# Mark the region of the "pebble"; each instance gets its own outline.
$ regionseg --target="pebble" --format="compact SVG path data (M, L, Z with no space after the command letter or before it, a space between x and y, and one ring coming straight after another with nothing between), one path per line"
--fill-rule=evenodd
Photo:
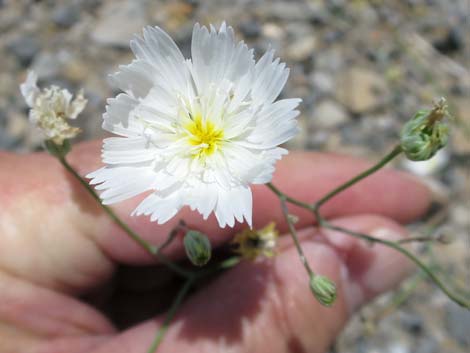
M324 96L333 95L335 88L335 84L332 76L325 72L316 70L311 74L310 79L312 86L312 90L314 94L320 97Z
M349 120L348 114L341 105L331 100L326 100L321 102L315 107L312 120L310 126L319 129L328 129L335 128L345 123Z
M128 48L130 41L134 35L142 32L142 28L146 25L145 11L141 1L128 2L122 1L106 2L101 9L99 17L91 34L91 38L97 43L102 45L123 48Z
M340 74L337 84L337 99L352 112L358 114L367 112L377 108L383 103L387 95L387 86L382 76L370 70L358 67L354 67Z
M31 34L24 34L26 35L21 35L8 44L8 48L11 52L16 58L23 67L27 67L32 61L36 55L40 50L40 45L37 39Z
M470 336L469 332L470 326L470 311L464 309L456 304L449 302L446 307L446 326L449 333L452 337L464 347L470 348Z
M287 55L290 60L302 62L303 61L313 57L317 42L315 36L309 35L311 36L305 36L298 39L293 42L287 46L286 51Z
M464 39L462 34L458 28L455 27L448 30L444 38L438 40L433 43L434 47L439 51L444 54L452 54L464 48Z
M58 7L53 11L52 15L52 19L55 24L60 27L65 28L70 28L79 20L80 16L80 7L73 5L63 5Z
M251 19L250 20L244 21L240 23L239 28L245 39L253 39L259 37L262 31L262 28L258 20Z

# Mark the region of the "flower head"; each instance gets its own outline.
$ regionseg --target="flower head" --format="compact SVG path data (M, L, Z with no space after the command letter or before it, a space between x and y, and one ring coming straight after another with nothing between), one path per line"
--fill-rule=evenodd
M206 220L213 211L221 227L245 220L251 227L252 211L252 198L250 184L262 184L271 181L275 162L288 152L277 146L292 138L297 132L296 116L299 99L286 99L275 101L286 82L289 71L270 50L256 62L252 51L242 42L235 42L233 29L224 24L218 29L195 24L192 37L191 59L185 59L172 39L160 28L145 27L142 36L131 41L131 48L137 58L112 77L124 92L109 100L102 128L120 136L104 140L102 158L106 166L90 174L91 184L100 184L95 188L103 190L101 196L105 204L115 203L150 190L151 194L138 205L133 215L149 215L151 220L163 223L170 219L185 205L200 212Z
M52 86L41 90L37 87L37 76L34 72L30 71L25 82L20 85L21 92L24 97L27 104L30 108L29 116L30 122L36 126L44 133L46 140L51 140L58 145L62 145L64 140L76 137L81 130L68 124L67 119L75 119L84 109L87 102L81 91L73 100L72 94L66 89L62 89L56 86Z
M445 98L441 98L435 102L432 110L420 110L415 114L413 118L404 125L400 135L401 147L408 159L415 161L424 161L431 158L442 148L446 145L448 140L449 130L446 118L451 118Z
M253 260L260 256L271 257L276 254L277 239L279 234L273 221L266 226L259 230L246 229L234 236L232 243L237 246L236 252L246 259Z

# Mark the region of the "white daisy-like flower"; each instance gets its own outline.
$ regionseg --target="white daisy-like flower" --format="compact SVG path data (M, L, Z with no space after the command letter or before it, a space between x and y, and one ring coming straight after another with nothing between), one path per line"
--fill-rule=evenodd
M294 137L298 130L296 119L299 99L284 99L275 101L286 82L289 71L270 49L256 63L253 53L243 42L235 42L233 29L223 23L218 30L211 25L209 29L196 23L193 30L191 50L191 59L185 59L173 40L160 28L145 27L142 36L131 41L131 48L137 58L112 77L124 92L109 100L102 128L120 136L104 139L102 158L106 166L88 175L99 190L104 204L112 204L148 191L153 191L134 210L133 215L149 215L152 222L165 223L185 205L200 212L205 220L213 211L221 227L234 226L235 220L252 224L252 195L249 184L263 184L271 181L275 162L288 152L277 146Z
M40 90L37 85L37 75L31 70L27 76L26 81L20 85L21 92L27 104L30 108L29 117L30 122L41 130L47 140L51 140L55 143L61 145L65 139L76 137L81 130L68 124L67 119L76 119L86 106L87 100L83 97L83 93L79 92L75 99L67 89L62 89L56 86L53 86Z

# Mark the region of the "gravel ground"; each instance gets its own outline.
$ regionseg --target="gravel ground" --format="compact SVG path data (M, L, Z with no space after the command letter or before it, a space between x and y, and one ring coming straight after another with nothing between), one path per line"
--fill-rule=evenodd
M47 1L0 0L0 148L23 152L40 149L40 139L28 127L26 106L17 87L25 78L27 69L33 68L40 76L40 85L58 84L75 91L83 87L89 103L79 121L84 131L80 139L90 139L102 136L100 125L106 98L118 92L107 81L107 75L117 70L118 65L130 62L132 55L128 46L129 39L146 24L158 25L168 31L188 56L192 26L195 22L218 23L225 20L236 29L237 34L259 53L271 45L291 69L291 75L283 94L287 97L302 97L300 121L303 130L289 147L350 153L372 159L379 158L396 143L400 127L417 109L429 106L432 98L445 95L456 118L449 146L430 161L419 163L397 162L396 166L422 176L434 189L441 205L426 221L433 231L452 236L451 245L436 245L432 251L422 246L423 255L448 274L448 279L457 286L470 287L470 76L469 71L470 53L469 0L349 1L345 0L317 1L264 1L260 0L182 1L101 1L97 0ZM406 282L401 290L384 296L358 314L339 339L332 351L344 353L439 353L462 353L470 350L470 314L452 304L426 280L417 275Z

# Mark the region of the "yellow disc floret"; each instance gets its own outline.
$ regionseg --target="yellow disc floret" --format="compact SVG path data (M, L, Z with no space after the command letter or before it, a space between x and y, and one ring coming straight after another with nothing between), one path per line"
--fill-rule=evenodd
M224 133L222 129L218 128L213 122L207 119L203 119L199 113L198 115L191 116L191 120L186 124L185 128L188 134L188 141L193 148L192 151L194 158L203 158L211 155L219 148L223 140Z

